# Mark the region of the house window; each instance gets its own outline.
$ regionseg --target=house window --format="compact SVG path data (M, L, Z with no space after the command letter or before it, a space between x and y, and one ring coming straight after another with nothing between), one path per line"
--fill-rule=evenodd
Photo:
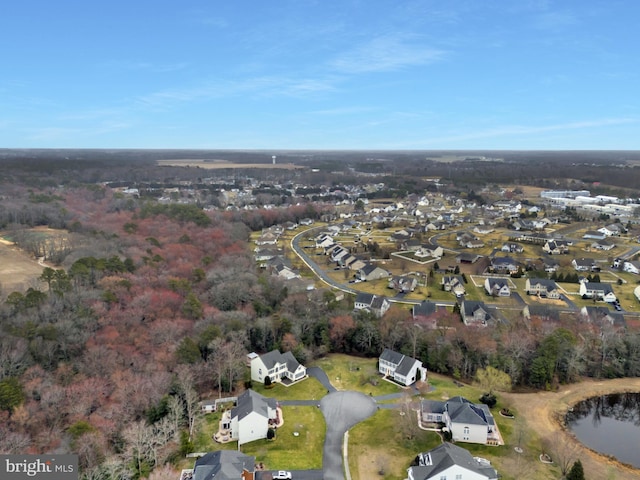
M462 432L466 435L469 435L469 427L464 427L464 432Z
M441 475L440 478L440 480L447 480L447 479L446 475Z
M462 474L456 474L456 480L462 480Z

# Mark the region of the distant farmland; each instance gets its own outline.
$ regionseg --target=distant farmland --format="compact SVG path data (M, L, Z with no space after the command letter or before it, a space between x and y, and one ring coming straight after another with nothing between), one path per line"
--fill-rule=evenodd
M288 163L278 163L274 164L270 163L242 163L232 162L225 160L212 160L190 159L168 159L166 160L158 160L157 162L159 166L169 166L192 167L207 169L253 169L257 168L266 169L278 169L291 170L305 168L305 167Z

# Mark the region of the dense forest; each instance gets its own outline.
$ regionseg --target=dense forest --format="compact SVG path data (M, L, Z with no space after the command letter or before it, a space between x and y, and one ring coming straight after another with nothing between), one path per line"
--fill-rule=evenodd
M178 169L160 171L145 163L122 163L105 173L103 164L79 166L73 162L37 175L37 170L3 170L0 227L26 249L50 262L36 284L22 292L2 291L0 353L0 453L74 452L78 454L84 478L146 478L153 468L190 451L192 428L197 428L197 403L200 397L241 390L248 385L245 357L249 351L264 352L276 348L292 352L303 364L334 351L375 357L386 347L420 358L430 370L469 380L488 365L507 373L514 388L550 389L586 376L605 378L640 375L640 333L619 330L608 324L583 324L576 318L553 324L544 319L518 320L490 329L465 328L456 312L439 313L439 329L430 329L411 318L409 309L394 305L380 320L368 314L354 314L350 298L338 302L330 290L296 291L255 266L248 241L251 230L306 217L317 218L332 206L313 204L283 204L280 208L248 211L205 211L195 204L160 205L147 198L125 199L100 182L111 177L177 180ZM30 238L28 228L43 225L68 232L64 239L53 242ZM194 171L184 171L185 178L192 178Z

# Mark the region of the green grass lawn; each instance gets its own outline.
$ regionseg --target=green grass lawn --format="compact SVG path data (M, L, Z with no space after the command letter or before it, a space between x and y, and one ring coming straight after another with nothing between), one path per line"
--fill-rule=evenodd
M286 406L282 408L283 413L284 425L277 429L276 439L272 440L259 440L241 446L241 452L256 457L256 462L263 462L266 468L277 470L282 469L289 470L322 469L322 461L323 447L326 427L322 413L317 407L297 406Z
M272 388L265 388L264 385L258 382L253 382L253 390L266 397L275 398L279 400L320 400L323 396L327 394L327 390L314 378L310 377L302 381L287 387L279 383L272 384Z
M394 480L406 477L406 470L417 454L435 447L441 443L438 433L412 429L413 438L408 438L410 435L402 418L399 410L378 410L373 416L353 427L349 432L349 441L348 450L350 471L352 478L357 479L372 478L374 472L378 475L381 470L385 473L377 478Z
M375 396L401 392L403 391L400 386L389 382L382 379L377 369L377 358L367 358L355 357L342 354L333 354L317 360L311 365L320 367L324 370L333 386L337 389L343 391L356 391Z

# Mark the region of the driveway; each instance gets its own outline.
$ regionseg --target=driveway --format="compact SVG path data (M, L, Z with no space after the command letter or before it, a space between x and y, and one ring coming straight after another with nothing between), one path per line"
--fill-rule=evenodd
M343 463L342 452L344 434L353 426L373 415L378 410L374 399L360 392L348 391L334 391L321 399L320 408L324 416L327 428L326 432L323 455L323 462L324 480L344 480L345 476Z
M316 378L330 393L337 391L335 387L331 384L325 372L319 367L308 367L307 370L307 374L311 377Z

